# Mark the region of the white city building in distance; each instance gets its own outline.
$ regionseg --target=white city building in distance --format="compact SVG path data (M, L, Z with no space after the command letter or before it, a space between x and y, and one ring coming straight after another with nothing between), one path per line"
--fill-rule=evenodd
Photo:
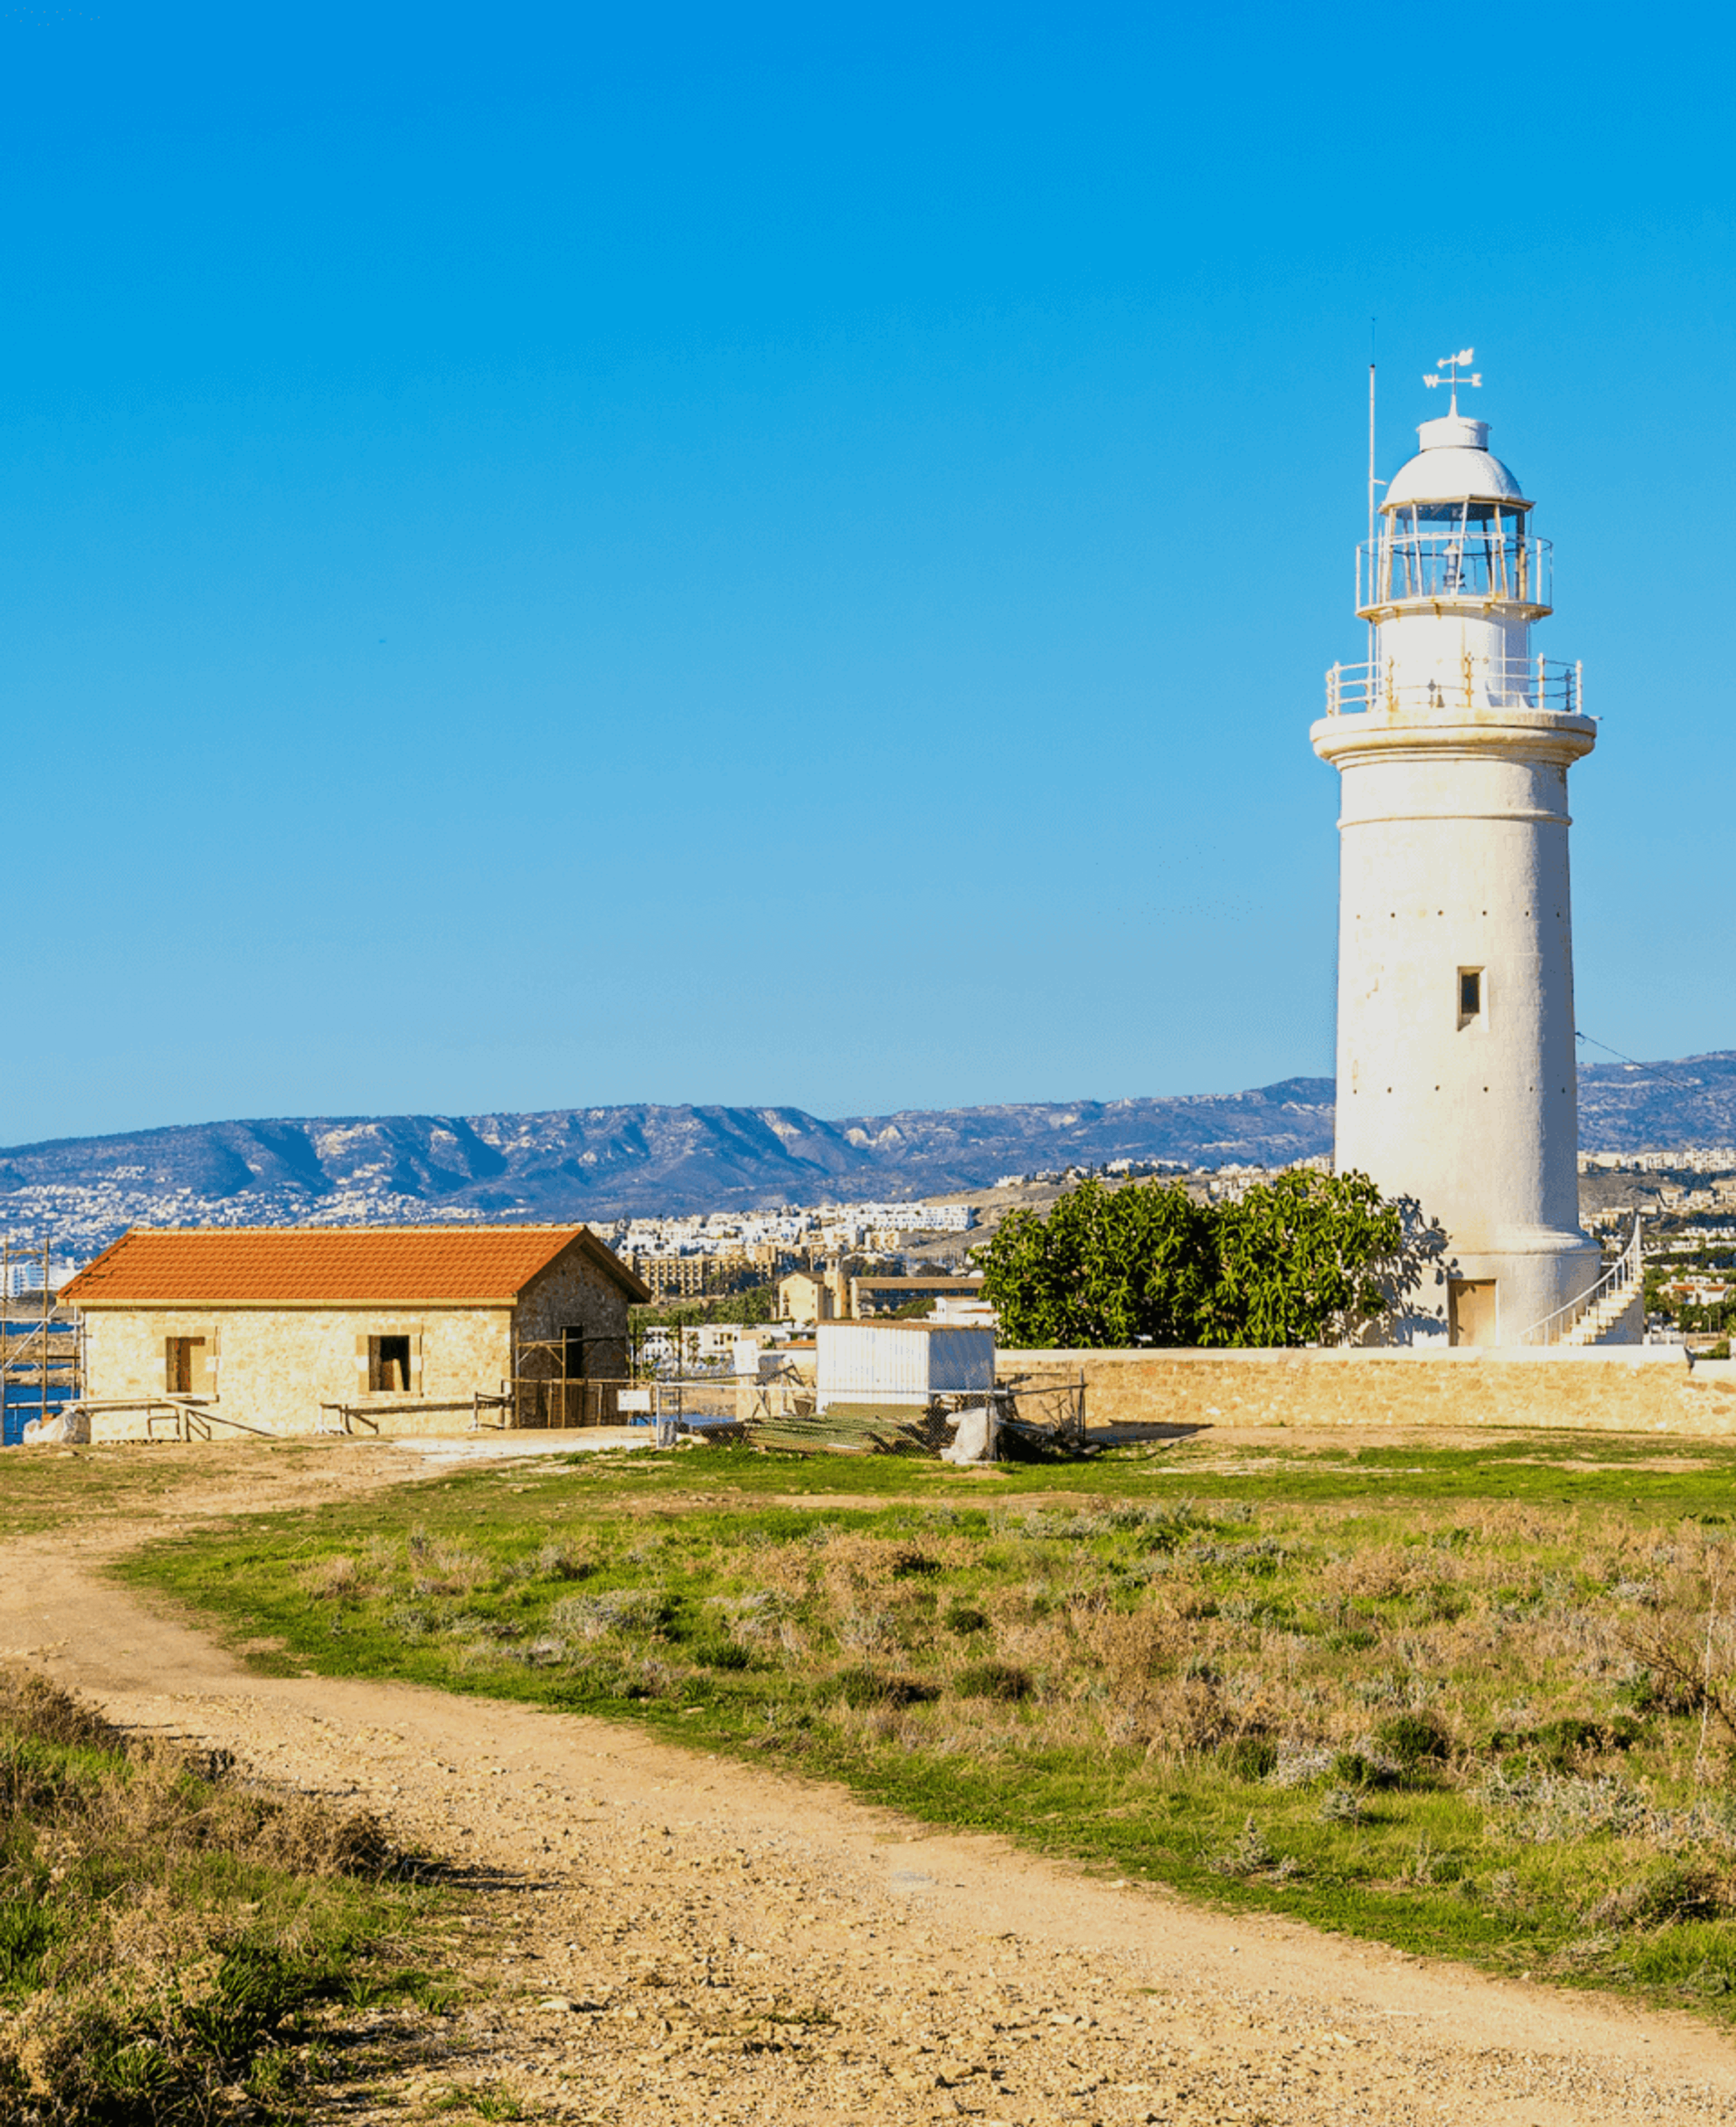
M1359 552L1359 616L1371 625L1371 661L1327 674L1327 714L1311 727L1314 750L1341 773L1341 871L1336 1168L1367 1172L1388 1196L1411 1196L1447 1230L1447 1289L1410 1334L1474 1344L1567 1341L1539 1328L1588 1292L1600 1277L1600 1251L1579 1228L1577 1182L1578 1108L1569 892L1567 770L1594 746L1596 727L1582 713L1579 670L1532 656L1530 628L1551 611L1550 547L1529 531L1530 504L1512 472L1488 450L1488 424L1458 415L1456 380L1450 414L1420 425L1421 449L1388 485L1377 535Z

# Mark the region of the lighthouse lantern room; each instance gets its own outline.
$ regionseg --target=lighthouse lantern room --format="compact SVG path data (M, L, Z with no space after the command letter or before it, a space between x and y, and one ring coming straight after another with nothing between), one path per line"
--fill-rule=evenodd
M1375 536L1358 553L1358 613L1370 627L1369 660L1328 672L1327 713L1310 731L1315 751L1341 773L1341 868L1336 1165L1369 1173L1388 1195L1411 1196L1447 1231L1446 1286L1396 1334L1477 1344L1563 1342L1599 1276L1600 1254L1578 1222L1577 1096L1568 866L1568 768L1593 748L1596 728L1583 713L1579 668L1532 656L1530 630L1551 611L1550 547L1530 531L1532 503L1488 445L1488 424L1459 415L1457 394L1469 351L1442 364L1453 393L1449 414L1420 424L1421 448L1388 485ZM1625 1319L1597 1325L1605 1339L1631 1329Z

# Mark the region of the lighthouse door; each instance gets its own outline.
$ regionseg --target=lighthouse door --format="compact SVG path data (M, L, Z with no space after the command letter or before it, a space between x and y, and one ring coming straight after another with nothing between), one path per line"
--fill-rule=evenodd
M1455 1346L1495 1346L1497 1342L1497 1281L1450 1279L1450 1343Z

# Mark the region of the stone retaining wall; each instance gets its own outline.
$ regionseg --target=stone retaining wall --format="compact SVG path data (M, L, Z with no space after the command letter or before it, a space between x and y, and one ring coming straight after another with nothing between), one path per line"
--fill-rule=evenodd
M1388 1427L1536 1427L1693 1434L1736 1433L1736 1362L1691 1363L1682 1348L1632 1346L1582 1351L1447 1350L1000 1351L996 1358L1001 1381L1024 1376L1035 1385L1086 1376L1087 1423L1093 1430L1129 1424L1380 1428Z

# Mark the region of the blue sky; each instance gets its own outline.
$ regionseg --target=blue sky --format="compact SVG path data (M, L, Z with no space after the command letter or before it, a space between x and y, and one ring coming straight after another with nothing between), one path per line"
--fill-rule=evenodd
M0 1143L225 1116L539 1107L641 1100L795 1103L823 1114L1000 1100L1222 1090L1332 1068L1336 779L1308 746L1326 665L1364 654L1350 595L1363 517L1369 320L1378 317L1382 470L1407 456L1435 358L1472 342L1488 381L1476 404L1555 542L1558 610L1539 647L1584 662L1601 743L1574 777L1579 1025L1634 1055L1736 1046L1726 863L1736 758L1730 656L1731 27L1724 11L1540 7L1492 20L1384 6L764 7L15 8L0 17L4 335L0 335L0 670L4 680L8 1016Z

